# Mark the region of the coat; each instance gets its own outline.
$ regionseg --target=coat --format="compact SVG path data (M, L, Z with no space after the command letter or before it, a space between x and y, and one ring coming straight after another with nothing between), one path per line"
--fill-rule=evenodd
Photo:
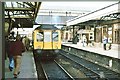
M11 43L10 42L9 49L10 55L15 56L19 55L22 56L22 52L26 51L25 50L25 48L22 42L20 41L16 41Z

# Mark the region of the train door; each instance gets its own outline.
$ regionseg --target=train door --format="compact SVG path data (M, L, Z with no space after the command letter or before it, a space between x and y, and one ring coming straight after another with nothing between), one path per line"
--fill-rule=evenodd
M44 42L43 46L44 44L44 49L51 49L52 45L51 35L51 31L44 31Z

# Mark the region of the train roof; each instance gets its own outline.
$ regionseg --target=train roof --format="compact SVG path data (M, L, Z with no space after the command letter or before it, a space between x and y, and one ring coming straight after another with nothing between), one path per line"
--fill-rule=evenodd
M47 25L43 24L45 25L41 25L34 29L36 30L40 29L45 30L60 30L58 28L53 25Z

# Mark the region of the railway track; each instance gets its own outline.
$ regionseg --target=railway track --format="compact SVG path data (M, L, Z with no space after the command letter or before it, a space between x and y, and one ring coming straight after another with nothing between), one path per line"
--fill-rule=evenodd
M41 58L40 60L39 55L34 54L34 58L36 67L38 78L38 80L42 80L40 79L44 80L47 80L46 75L44 73L41 63Z
M120 78L120 74L106 68L92 62L88 61L87 60L82 58L82 57L77 56L76 54L72 54L64 51L61 51L61 52L56 59L57 60L51 60L53 61L47 60L48 61L44 60L41 60L38 55L35 55L35 59L38 76L38 80L65 80L76 80L81 78L85 78L85 80L98 80L96 79L100 80L98 79L103 78L106 80L114 80L112 79L119 80ZM70 66L66 65L68 64L69 62ZM64 64L61 63L65 62L64 63ZM75 68L76 70L76 71L74 70ZM67 64L65 64L66 62ZM78 72L79 70L79 74ZM85 77L82 77L83 76Z
M43 70L46 77L46 80L74 80L74 79L62 66L54 60L53 62L43 62L41 63L42 67Z
M79 57L76 55L63 51L59 54L65 57L64 58L64 59L71 63L72 64L74 64L72 65L81 71L86 75L86 77L95 79L104 78L108 80L115 78L117 80L119 80L120 78L120 74L106 68L91 62L84 59L80 57Z
M61 65L54 60L50 61L51 60L44 60L40 59L38 55L34 55L36 66L37 70L36 68L38 76L38 80L42 80L40 79L45 80L74 80L74 79Z

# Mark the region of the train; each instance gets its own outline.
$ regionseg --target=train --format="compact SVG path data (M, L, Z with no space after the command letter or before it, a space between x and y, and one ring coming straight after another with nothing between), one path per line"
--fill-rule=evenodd
M61 48L61 30L56 27L53 25L45 25L45 24L40 26L36 28L35 28L32 34L33 40L33 52L39 54L45 53L43 54L49 53L46 55L51 54L55 54L59 52Z

